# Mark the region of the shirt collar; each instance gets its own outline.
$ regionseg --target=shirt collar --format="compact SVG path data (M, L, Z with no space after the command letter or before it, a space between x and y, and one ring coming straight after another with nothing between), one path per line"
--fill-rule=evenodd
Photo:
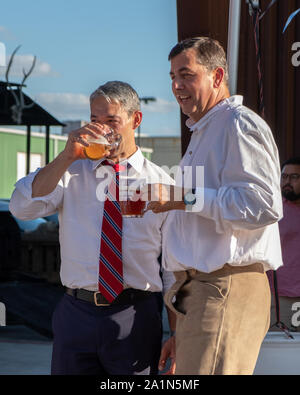
M242 105L243 101L243 96L239 95L234 95L221 101L205 114L205 116L200 119L200 120L196 122L194 121L190 118L186 121L186 125L190 130L192 132L199 130L204 127L204 126L209 120L214 113L226 105Z
M121 165L127 166L128 164L132 167L139 173L141 173L145 159L139 147L137 147L137 149L135 153L128 158L120 162L120 166ZM93 171L97 169L106 158L103 158L97 161L92 161L92 169Z

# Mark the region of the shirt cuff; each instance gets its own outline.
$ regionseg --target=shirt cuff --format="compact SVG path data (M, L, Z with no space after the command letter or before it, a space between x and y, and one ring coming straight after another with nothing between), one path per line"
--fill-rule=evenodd
M190 206L186 206L186 210L184 211L189 212L198 213L205 217L211 217L212 215L213 210L212 208L213 204L216 199L217 195L217 189L199 187L195 189L196 200L195 204L194 204Z

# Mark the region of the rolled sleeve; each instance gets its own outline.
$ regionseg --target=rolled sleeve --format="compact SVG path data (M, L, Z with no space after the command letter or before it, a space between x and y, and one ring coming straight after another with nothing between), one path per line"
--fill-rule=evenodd
M62 204L63 196L63 182L61 179L55 189L50 194L40 197L32 198L32 184L35 177L40 170L39 168L36 171L29 174L18 181L15 185L15 189L10 200L9 208L12 214L16 217L23 220L33 219L46 216L55 213Z
M278 221L282 218L282 202L280 186L280 169L277 148L273 140L271 132L267 125L256 114L252 117L247 114L239 114L235 117L232 129L228 132L229 146L226 160L221 175L221 185L218 189L196 188L196 202L192 211L204 217L212 219L216 222L216 231L221 234L228 228L235 229L257 229L271 224Z

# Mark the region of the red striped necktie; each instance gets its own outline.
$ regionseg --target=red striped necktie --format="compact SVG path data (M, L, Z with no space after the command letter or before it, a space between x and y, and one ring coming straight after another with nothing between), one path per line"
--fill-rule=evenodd
M123 276L122 253L122 216L119 201L119 175L122 167L118 164L113 164L105 160L102 165L111 166L113 170L113 178L108 188L106 199L104 205L101 238L100 256L99 263L99 281L98 285L99 291L108 301L110 304L123 290Z

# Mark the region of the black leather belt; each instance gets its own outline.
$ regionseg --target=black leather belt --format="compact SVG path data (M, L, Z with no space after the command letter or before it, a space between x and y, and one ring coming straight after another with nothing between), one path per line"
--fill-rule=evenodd
M76 289L66 288L66 293L78 299L89 302L97 306L123 305L128 304L132 304L138 301L142 300L152 295L157 293L130 288L126 289L119 294L117 298L110 304L106 299L100 292L96 291L96 292L83 289Z

